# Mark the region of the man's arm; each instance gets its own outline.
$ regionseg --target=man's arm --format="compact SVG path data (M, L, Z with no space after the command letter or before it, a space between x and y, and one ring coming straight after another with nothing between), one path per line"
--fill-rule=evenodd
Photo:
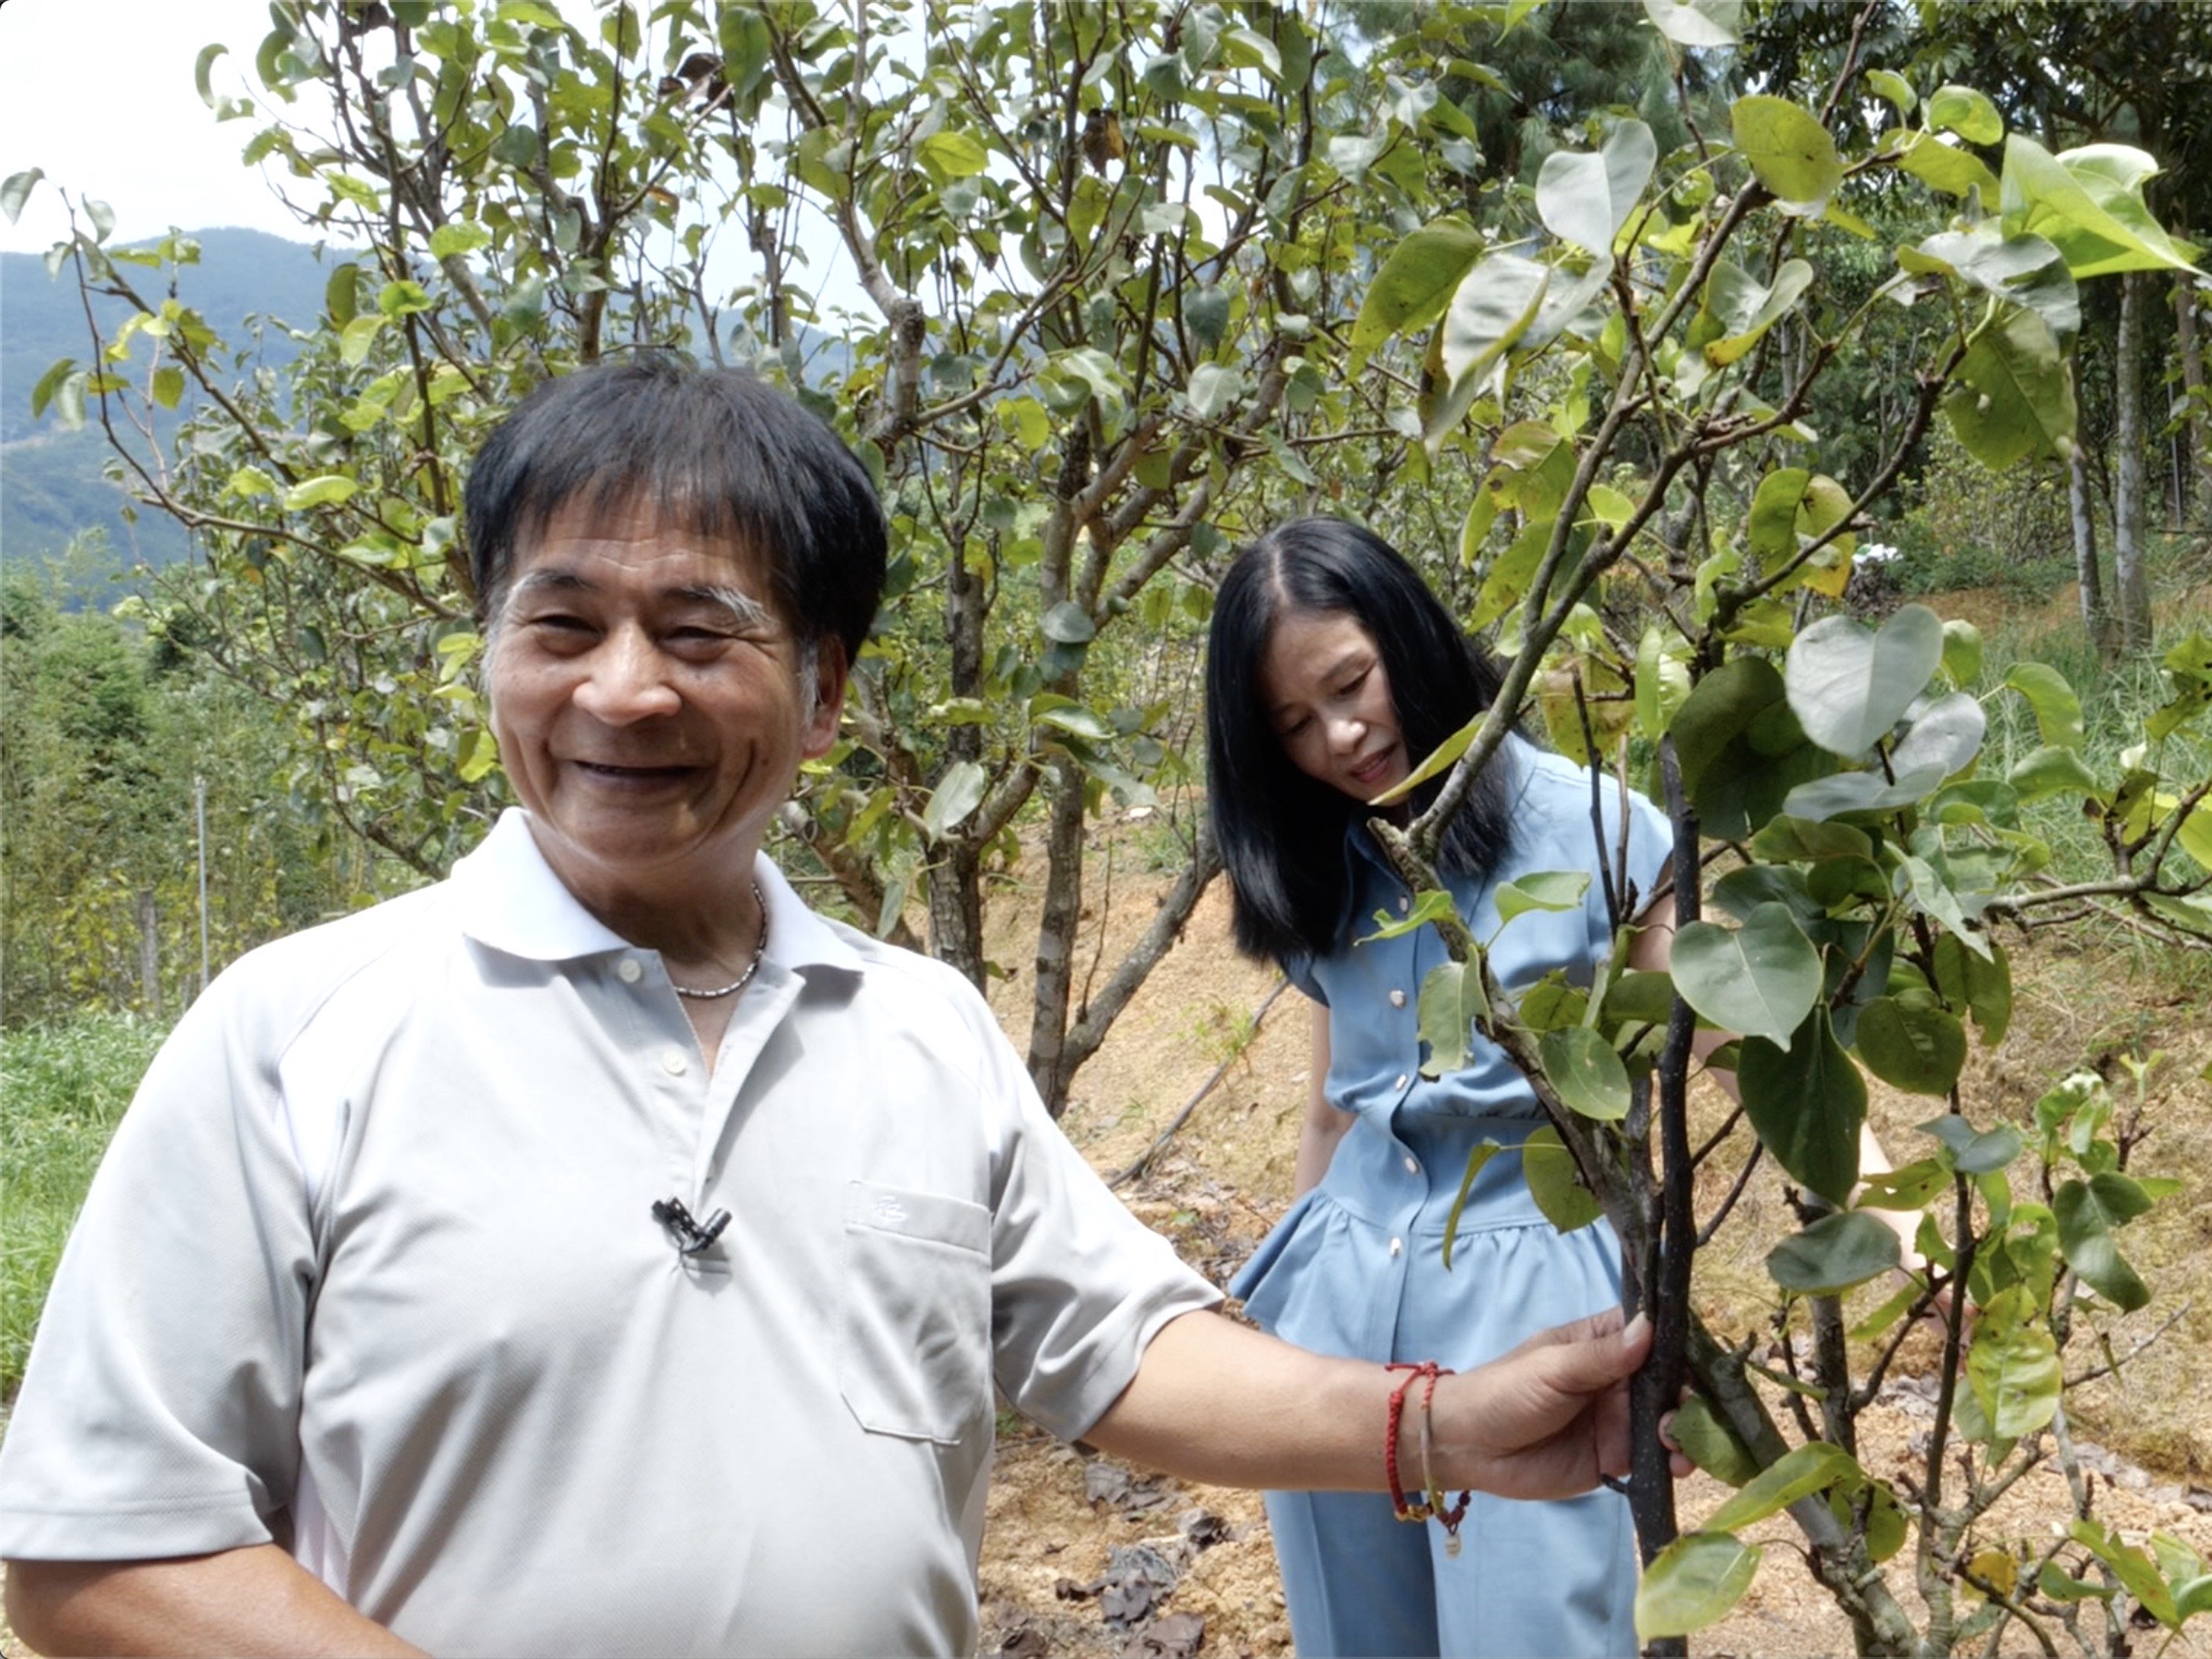
M1299 1490L1381 1490L1385 1487L1384 1440L1388 1396L1403 1378L1376 1364L1316 1356L1206 1311L1182 1315L1163 1328L1145 1350L1134 1380L1084 1437L1115 1455L1188 1479L1226 1486ZM1499 1360L1437 1384L1432 1418L1439 1484L1518 1498L1549 1498L1577 1494L1629 1469L1626 1380L1650 1347L1650 1325L1639 1318L1624 1332L1616 1310L1536 1336ZM1401 1479L1409 1492L1421 1484L1411 1412L1401 1428Z
M261 1545L195 1557L137 1562L9 1561L5 1606L9 1620L23 1640L44 1655L221 1654L243 1659L419 1655L422 1651L359 1613L277 1547Z

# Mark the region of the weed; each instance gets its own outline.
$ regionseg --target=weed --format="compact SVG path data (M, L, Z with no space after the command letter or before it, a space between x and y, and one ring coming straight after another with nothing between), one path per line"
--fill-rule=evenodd
M0 1186L5 1188L7 1216L4 1240L0 1240L0 1398L13 1399L61 1249L115 1125L165 1034L164 1028L128 1015L100 1013L0 1033Z

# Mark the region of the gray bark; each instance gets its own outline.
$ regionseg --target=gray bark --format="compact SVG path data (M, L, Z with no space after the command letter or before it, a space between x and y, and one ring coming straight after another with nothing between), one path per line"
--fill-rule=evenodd
M1048 836L1046 891L1037 937L1029 1059L1033 1082L1054 1119L1065 1110L1073 1067L1067 1061L1067 1037L1076 938L1081 918L1086 775L1079 762L1064 754L1054 762L1054 794Z
M2069 462L2069 500L2083 623L2086 634L2100 659L2110 659L2117 641L2111 611L2104 595L2094 514L2091 497L2086 452L2076 443Z
M2185 450L2182 486L2188 497L2181 521L2186 522L2186 507L2193 504L2198 517L2212 518L2212 435L2204 404L2205 377L2203 345L2198 325L2197 290L2192 278L2185 272L2175 280L2172 294L2176 319L2178 349L2184 394L2188 399L2189 412L2182 430Z
M2144 563L2145 434L2142 405L2143 275L2130 271L2122 276L2122 297L2116 356L2116 446L2118 450L2114 538L2115 583L2122 647L2130 652L2149 648L2153 636L2148 574Z

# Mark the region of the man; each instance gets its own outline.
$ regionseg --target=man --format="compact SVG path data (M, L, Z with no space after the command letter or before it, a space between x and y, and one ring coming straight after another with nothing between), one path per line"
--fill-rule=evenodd
M520 802L446 883L253 952L180 1022L117 1135L58 1273L0 1463L0 1537L15 1627L48 1651L939 1652L974 1646L975 1573L998 1386L1052 1431L1194 1478L1250 1486L1379 1487L1389 1376L1379 1367L1309 1356L1217 1316L1217 1295L1107 1194L1048 1119L981 1000L957 974L812 916L759 849L801 762L825 752L884 576L884 527L866 474L825 428L759 381L653 362L586 370L540 389L486 443L466 492L495 732ZM1626 1464L1624 1378L1647 1339L1596 1322L1435 1389L1437 1478L1524 1497L1583 1490Z

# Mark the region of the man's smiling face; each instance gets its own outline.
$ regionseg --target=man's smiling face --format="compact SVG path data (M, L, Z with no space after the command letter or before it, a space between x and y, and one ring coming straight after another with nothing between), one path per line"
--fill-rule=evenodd
M836 736L842 682L842 656L834 646L822 652L818 689L811 696L791 626L777 611L763 562L734 544L700 537L670 522L647 501L592 510L574 502L551 515L542 534L520 550L495 626L487 671L494 728L507 775L532 817L540 847L558 874L586 902L651 901L682 890L684 883L748 870L769 817L788 795L800 760L823 753Z

